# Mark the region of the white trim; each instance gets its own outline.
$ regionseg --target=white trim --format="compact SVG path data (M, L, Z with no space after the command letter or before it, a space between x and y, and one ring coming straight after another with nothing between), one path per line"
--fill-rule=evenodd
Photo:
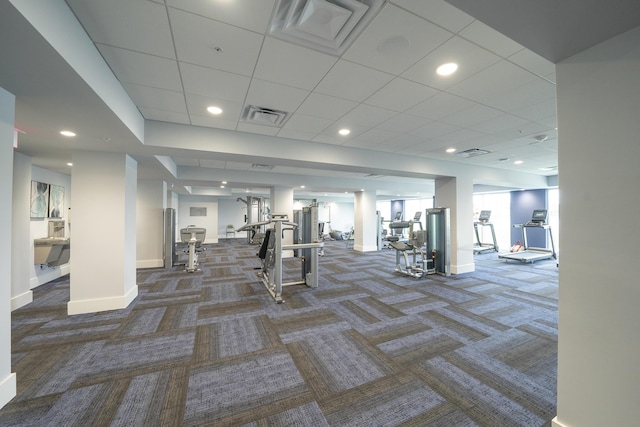
M17 392L16 381L16 373L12 373L0 383L0 408L4 407L9 401L15 397Z
M62 265L58 267L55 267L50 270L30 279L30 289L33 289L39 286L52 281L56 279L65 275L70 274L70 263Z
M475 271L475 263L469 263L471 264L456 265L452 265L451 268L451 273L455 275L457 274L461 274L473 272Z
M563 424L556 420L559 418L557 416L553 418L551 422L552 422L551 426L554 427L567 427L567 426Z
M164 260L162 259L153 259L149 260L138 260L136 263L136 268L140 269L164 267Z
M366 246L362 245L354 245L354 250L364 252L371 252L378 251L378 247L375 245L370 245ZM346 243L348 241L345 241L345 245Z
M33 293L30 289L29 291L23 293L23 294L15 296L11 298L11 311L13 311L30 303L33 301Z
M111 310L122 309L126 308L135 298L138 294L138 288L137 285L130 289L125 295L121 296L88 300L83 300L69 301L67 308L68 308L68 315L82 314L87 313L92 313Z

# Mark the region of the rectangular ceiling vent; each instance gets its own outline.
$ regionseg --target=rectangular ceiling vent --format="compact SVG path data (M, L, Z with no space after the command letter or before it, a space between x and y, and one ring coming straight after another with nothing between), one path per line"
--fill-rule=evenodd
M277 0L275 9L269 27L269 34L280 39L337 56L341 56L379 11L386 0Z
M252 164L251 167L252 169L261 170L271 170L275 167L273 165L259 164Z
M279 127L283 126L288 117L288 113L284 111L249 105L248 105L243 109L242 120L245 122L264 126Z
M470 149L456 153L455 155L459 157L466 158L474 157L482 155L488 154L491 152L486 150L475 148L472 149Z

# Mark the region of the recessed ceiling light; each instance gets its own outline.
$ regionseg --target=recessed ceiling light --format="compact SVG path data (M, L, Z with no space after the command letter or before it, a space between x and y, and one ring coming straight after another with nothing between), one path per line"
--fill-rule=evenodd
M306 187L303 185L301 185L300 188L303 189Z
M73 166L73 163L69 162L65 164L68 166Z
M220 188L225 188L225 186L223 185L221 185Z
M523 161L521 160L517 160L513 162L515 163L513 164L519 165L523 163Z
M436 73L441 76L448 76L452 74L458 69L458 65L455 63L446 63L441 65L436 69Z
M207 109L208 112L212 114L217 115L221 114L223 110L219 107L215 106L209 106Z
M453 153L457 150L454 148L450 148L445 151L448 153Z
M338 133L343 136L345 136L350 134L350 130L345 128L346 129L340 129Z
M222 181L222 184L226 185L227 183L227 181Z
M64 136L71 137L73 137L77 135L73 132L68 130L63 130L59 132L61 133L60 134Z

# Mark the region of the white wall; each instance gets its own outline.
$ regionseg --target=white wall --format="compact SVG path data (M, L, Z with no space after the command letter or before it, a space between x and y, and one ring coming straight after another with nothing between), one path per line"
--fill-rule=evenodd
M11 269L11 307L13 311L33 301L30 279L33 272L33 242L30 230L30 185L32 165L31 158L14 151L13 170L12 224L12 230L11 240L12 244Z
M40 219L30 219L30 234L29 238L30 246L29 262L30 274L30 285L31 289L65 275L70 273L70 263L55 267L36 265L33 264L34 256L34 239L40 238L48 236L48 218ZM71 176L65 175L45 169L34 166L31 169L31 180L64 187L64 206L62 217L65 221L65 237L71 237L71 226L67 221L71 204Z
M236 230L237 229L245 224L244 218L247 211L247 207L245 203L236 200L228 199L218 199L218 228L217 230L218 238L226 238L226 225L232 224ZM246 232L235 233L237 238L246 237Z
M11 371L11 266L12 251L11 238L0 239L0 408L16 395L16 376ZM13 135L15 104L15 97L11 94L0 88L0 192L6 200L12 201L13 149ZM0 210L0 236L11 236L12 209L6 206Z
M164 266L163 253L164 229L164 210L167 198L166 183L158 180L140 180L137 185L136 228L136 252L137 268L151 268Z
M555 426L638 426L638 404L640 397L640 341L637 334L640 323L640 283L637 266L640 231L636 225L640 214L640 141L640 26L633 30L587 50L557 65L560 192L560 238L564 244L560 261L559 312L558 413Z
M218 202L214 197L208 196L202 196L180 195L177 212L178 214L178 221L177 240L179 236L180 229L185 228L190 225L207 229L204 243L218 243ZM191 216L190 211L191 207L203 207L207 209L206 216Z

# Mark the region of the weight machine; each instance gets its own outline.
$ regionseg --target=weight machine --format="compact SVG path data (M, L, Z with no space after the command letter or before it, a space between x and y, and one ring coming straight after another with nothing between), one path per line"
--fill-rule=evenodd
M476 239L476 243L474 246L474 254L480 254L494 251L497 252L499 251L496 239L494 227L490 221L491 211L489 210L482 210L479 215L478 220L474 222L474 228ZM491 234L493 243L483 243L480 238L479 231L479 227L489 227Z
M286 214L272 214L272 219L263 225L274 224L266 229L265 236L257 256L261 259L261 270L258 274L267 290L278 304L283 303L282 287L303 284L313 288L318 288L318 251L324 246L324 242L313 242L284 245L282 241L284 231L292 231L299 227L297 223L289 222ZM301 267L301 280L283 283L283 269L282 264L283 252L289 250L300 251ZM310 226L309 229L317 233L317 227Z
M185 271L192 273L198 270L198 256L204 249L202 245L206 235L206 229L190 225L186 228L180 230L181 239L182 243L181 248L182 252L188 254L188 260L185 265Z
M399 220L399 216L396 214L396 220L390 222L389 227L393 233L392 236L388 236L389 246L396 250L396 267L394 272L418 278L433 272L433 260L428 258L423 249L426 242L426 233L423 229L420 220L421 216L421 212L417 211L412 220L406 221ZM401 241L398 232L403 236L406 229L408 229L408 239L405 241ZM414 230L415 223L419 226L419 230Z

